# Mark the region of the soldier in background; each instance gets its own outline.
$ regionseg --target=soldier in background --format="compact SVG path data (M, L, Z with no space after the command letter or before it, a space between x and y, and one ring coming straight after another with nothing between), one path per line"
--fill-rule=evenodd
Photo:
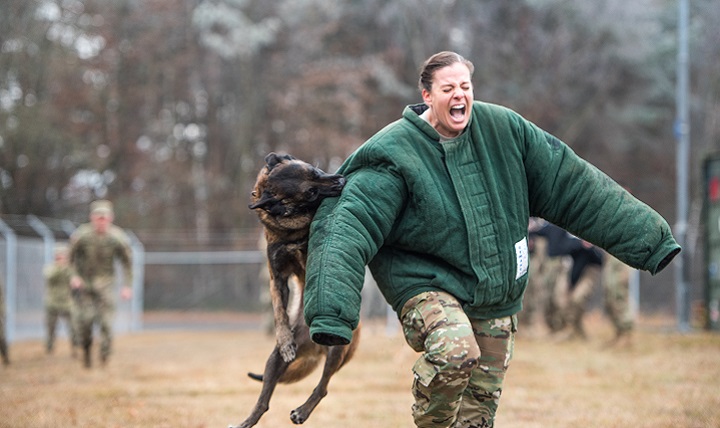
M531 258L538 257L540 266L537 267L539 286L544 289L537 293L542 299L539 310L541 310L546 327L551 334L560 331L565 327L564 312L568 302L568 294L572 259L570 255L571 236L565 230L545 220L536 218L530 223L529 238L535 241L536 249ZM544 250L544 254L537 253ZM532 273L528 279L532 280Z
M68 248L64 245L59 245L55 247L54 258L54 262L44 268L45 285L46 341L46 352L50 355L53 351L57 324L59 318L65 319L71 342L71 347L73 355L75 354L75 347L78 343L75 332L75 327L76 321L72 314L73 310L70 281L74 274L73 270L69 263L68 254Z
M583 320L592 292L596 285L600 283L602 274L602 268L604 261L604 253L600 249L585 241L573 236L570 240L570 255L572 259L572 268L570 274L570 287L566 306L563 311L564 325L564 331L558 332L556 337L561 340L588 339L583 326Z
M10 362L9 357L9 353L8 346L6 338L5 323L5 308L4 293L2 281L0 281L0 355L5 366L9 365Z
M131 253L128 236L123 230L113 224L114 216L112 203L105 200L97 200L90 205L90 223L81 225L71 237L70 261L76 273L71 280L72 289L77 290L78 311L77 315L79 340L84 352L84 363L87 368L91 367L91 352L93 328L94 323L99 324L101 337L100 348L100 358L102 365L106 363L111 352L112 340L112 327L115 310L115 301L114 286L116 281L114 263L116 259L122 264L124 271L124 284L120 294L123 299L130 299L132 295L132 276Z
M529 270L528 282L523 300L523 308L518 314L519 326L519 334L525 329L530 337L535 337L539 335L539 329L542 324L542 313L547 297L548 288L546 284L550 277L555 277L554 272L549 269L550 261L547 250L548 244L547 237L537 233L544 225L544 220L536 218L529 219L528 234Z
M610 346L618 346L623 347L631 345L631 334L634 327L634 322L629 303L630 295L630 280L633 269L607 253L605 266L603 270L603 283L605 302L605 308L608 315L613 324L615 332L615 337L607 344Z

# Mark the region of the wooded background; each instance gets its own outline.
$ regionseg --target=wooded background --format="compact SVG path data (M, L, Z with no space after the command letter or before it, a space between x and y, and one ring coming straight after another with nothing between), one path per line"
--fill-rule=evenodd
M563 0L392 0L0 0L0 215L34 215L85 222L88 202L102 196L115 201L117 223L133 230L150 250L197 246L231 248L256 244L247 234L258 229L257 218L247 207L251 185L267 151L285 151L332 172L358 144L399 116L404 105L421 101L416 85L419 64L430 55L445 48L458 51L475 63L475 97L511 107L564 141L674 223L676 188L674 120L677 52L677 2L668 0L580 2ZM700 217L702 159L720 145L720 26L720 1L696 0L690 4L691 130L691 208L688 252L695 248Z

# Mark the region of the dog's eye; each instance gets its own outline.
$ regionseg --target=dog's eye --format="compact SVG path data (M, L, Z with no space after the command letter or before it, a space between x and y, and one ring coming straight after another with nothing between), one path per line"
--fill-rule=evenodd
M257 197L257 192L258 191L254 190L251 192L251 196L256 197Z

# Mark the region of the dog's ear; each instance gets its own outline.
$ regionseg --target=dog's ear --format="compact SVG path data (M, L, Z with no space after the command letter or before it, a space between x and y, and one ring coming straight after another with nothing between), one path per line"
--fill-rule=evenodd
M287 154L283 155L278 154L274 152L270 152L265 158L265 161L267 165L269 171L273 169L277 164L281 163L285 160L292 160L296 159L292 156Z

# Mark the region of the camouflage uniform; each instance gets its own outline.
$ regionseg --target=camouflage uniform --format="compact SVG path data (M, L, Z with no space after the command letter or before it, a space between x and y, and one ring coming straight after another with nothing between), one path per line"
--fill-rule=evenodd
M77 308L77 334L85 355L85 365L90 367L90 348L92 344L93 323L99 323L101 338L100 351L101 362L105 362L111 353L113 319L115 311L115 275L114 262L117 258L123 266L125 286L130 287L132 283L131 252L127 235L119 227L112 225L106 234L97 234L91 225L86 224L79 227L71 239L70 259L75 271L82 279L84 284L78 291L76 298Z
M603 270L603 282L605 298L605 308L614 326L616 339L631 332L634 323L630 312L629 303L629 288L631 268L614 257L607 255L605 266Z
M601 281L604 259L603 254L598 248L584 242L572 252L573 264L571 272L570 287L567 304L564 313L566 328L564 335L566 339L585 339L586 335L583 325L583 318L586 312L586 308L591 296L593 290Z
M46 283L45 305L47 337L46 338L46 352L51 353L54 346L56 326L59 318L64 318L69 330L72 348L78 344L75 334L75 320L72 313L73 307L70 282L74 272L70 266L61 262L57 262L52 265L47 266L44 271ZM64 249L59 249L56 251L67 251Z
M538 295L535 301L541 300L540 305L545 323L552 334L565 328L564 312L567 305L570 271L572 264L568 247L570 240L568 233L563 229L542 219L532 218L529 223L529 238L537 248L531 253L528 290L531 296ZM535 289L540 291L533 291L531 287ZM525 300L529 300L526 294Z
M445 292L431 291L421 293L408 301L402 309L401 320L406 341L415 350L423 353L413 366L414 375L413 392L414 397L413 416L417 427L440 427L471 428L492 427L502 390L502 385L513 351L517 320L516 316L490 320L470 320L454 297Z
M565 311L565 322L567 327L571 329L569 336L573 338L586 338L586 334L583 325L583 318L585 314L587 305L589 301L595 285L599 283L601 278L601 265L589 265L584 268L583 273L571 291L569 297L568 305Z
M5 315L5 306L3 285L0 280L0 355L2 358L3 364L8 365L9 363L9 353L8 346L6 338Z
M546 263L546 275L544 284L546 288L546 297L544 309L543 311L545 322L551 333L555 333L565 328L566 322L564 315L568 302L568 298L570 275L572 264L570 256L560 256L556 257L549 257Z

